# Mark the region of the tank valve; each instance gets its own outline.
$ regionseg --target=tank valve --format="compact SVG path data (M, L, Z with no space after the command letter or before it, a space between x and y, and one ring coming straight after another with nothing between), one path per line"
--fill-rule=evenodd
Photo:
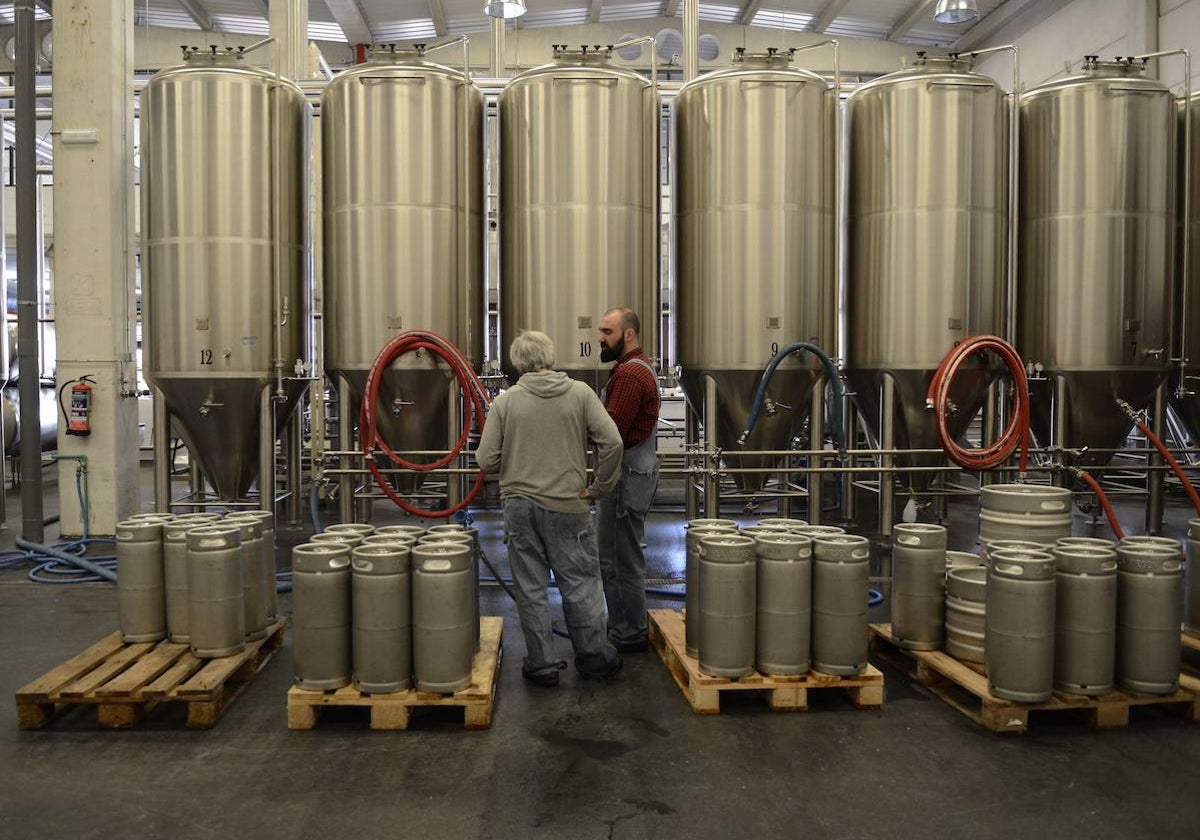
M399 417L402 411L405 406L412 406L416 403L412 401L406 401L398 397L397 397L392 400L392 405L391 412L394 416Z

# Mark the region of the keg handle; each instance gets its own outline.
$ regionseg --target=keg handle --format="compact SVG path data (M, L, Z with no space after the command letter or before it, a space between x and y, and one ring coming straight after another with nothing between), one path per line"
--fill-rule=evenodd
M1022 576L1024 573L1024 568L1017 564L997 563L993 566L996 571L1017 576Z

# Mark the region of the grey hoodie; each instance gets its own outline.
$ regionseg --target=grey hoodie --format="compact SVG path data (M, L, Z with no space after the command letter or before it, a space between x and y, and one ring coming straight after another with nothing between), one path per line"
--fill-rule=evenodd
M584 383L572 380L562 371L524 373L516 384L498 397L492 404L476 454L479 466L487 473L499 475L501 498L523 497L548 510L566 513L583 513L589 509L589 502L578 495L586 486L594 498L610 492L617 483L623 448L617 427L594 392ZM586 446L590 435L599 456L594 483L586 485Z

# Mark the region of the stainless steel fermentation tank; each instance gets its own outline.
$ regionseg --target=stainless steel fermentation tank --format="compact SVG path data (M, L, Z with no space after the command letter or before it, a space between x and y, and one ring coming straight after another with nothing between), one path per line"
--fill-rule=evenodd
M141 96L142 275L146 379L156 388L161 406L155 426L163 434L158 459L166 452L166 431L171 420L220 499L243 499L258 473L273 468L273 443L304 391L302 363L308 358L305 194L308 182L308 106L300 89L285 79L246 64L240 54L214 52L188 53L184 64L160 71L151 78ZM264 499L274 493L272 476L259 481Z
M342 410L342 420L355 425L368 373L380 349L400 331L416 328L436 332L455 344L477 370L483 361L484 319L482 93L462 72L426 60L420 51L374 50L367 62L338 74L321 95L321 131L323 168L325 372L348 385L350 401ZM448 449L448 426L457 419L459 393L447 366L428 353L408 353L392 364L380 381L377 418L382 438L397 451Z
M835 199L837 90L819 75L793 67L789 50L759 55L738 52L731 67L706 74L684 85L674 102L677 155L675 193L677 202L676 329L683 386L689 405L704 426L708 445L736 451L763 371L778 349L796 341L812 342L833 354L836 337ZM784 360L771 379L768 397L784 409L761 412L745 450L786 450L809 416L810 395L823 378L822 367L812 354ZM737 481L744 489L760 489L764 475L740 474ZM762 467L771 463L762 458L742 458L733 466Z
M940 449L931 412L926 409L926 394L935 370L954 344L973 334L1004 334L1008 261L1009 110L1005 93L994 79L973 71L971 58L931 58L919 55L914 66L864 84L847 99L848 187L846 268L847 344L846 372L867 429L885 449ZM955 437L963 433L983 405L993 370L975 364L958 375L951 396L958 409L949 420ZM897 466L933 466L943 462L941 455L897 457ZM927 487L934 473L913 471L906 479L911 487Z
M1080 74L1036 87L1022 95L1020 109L1020 237L1016 346L1027 365L1036 365L1043 375L1030 381L1033 431L1043 445L1102 450L1120 447L1133 424L1115 403L1120 398L1136 409L1147 408L1168 371L1172 332L1177 118L1176 99L1165 85L1144 76L1144 63L1135 59L1106 61L1087 56ZM1081 467L1107 464L1111 453L1091 451L1067 457Z
M1174 357L1183 359L1183 380L1176 378L1170 390L1172 406L1184 422L1195 443L1200 440L1200 318L1196 315L1200 304L1200 261L1196 258L1200 252L1200 92L1191 97L1187 107L1181 107L1180 126L1178 137L1181 161L1177 203L1180 221L1179 232L1187 238L1190 253L1185 265L1182 246L1176 251L1179 258L1179 304L1182 317ZM1190 191L1190 219L1183 219L1185 189ZM1190 121L1190 132L1185 131L1183 119ZM1189 140L1191 148L1184 148Z
M557 352L557 368L600 389L608 376L600 366L597 336L600 316L612 307L631 306L641 317L641 344L651 352L658 346L659 171L658 162L660 99L650 79L610 63L609 51L555 47L553 62L517 74L500 94L501 156L501 350L503 371L515 379L507 349L521 330L543 330L553 339Z

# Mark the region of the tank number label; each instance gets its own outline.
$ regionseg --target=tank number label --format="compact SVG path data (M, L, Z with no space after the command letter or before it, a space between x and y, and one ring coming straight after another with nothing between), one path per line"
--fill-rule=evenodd
M772 342L770 350L772 358L773 357L778 354L779 350L779 346L778 342Z
M580 342L579 349L579 354L581 358L586 358L592 356L592 346L590 341Z
M200 365L213 365L213 351L210 349L200 349Z

